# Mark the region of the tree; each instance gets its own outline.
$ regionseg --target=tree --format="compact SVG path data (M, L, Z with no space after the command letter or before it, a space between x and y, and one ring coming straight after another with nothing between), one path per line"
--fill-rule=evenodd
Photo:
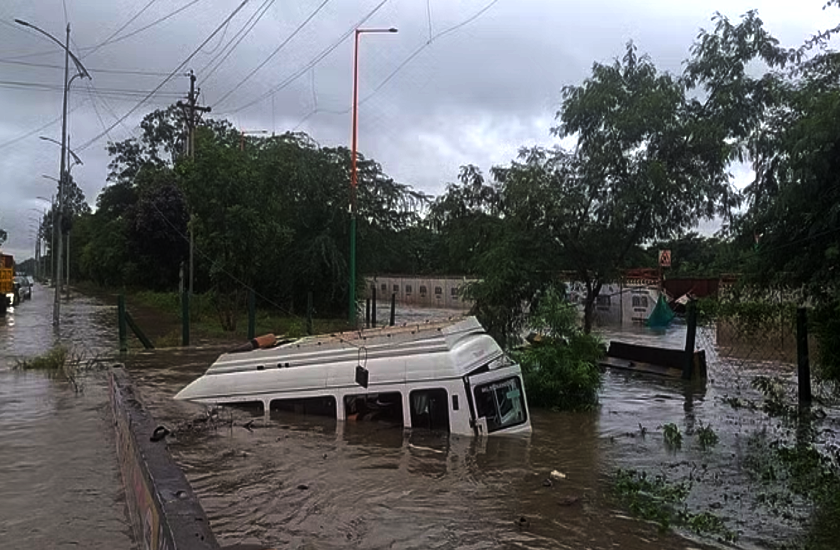
M5 243L8 237L8 233L0 227L0 246Z
M756 288L798 292L813 304L822 336L820 361L823 374L832 380L840 380L840 357L835 318L840 298L840 136L836 122L840 116L840 53L830 47L829 39L840 30L838 26L816 35L796 49L784 48L765 28L755 12L749 12L736 25L718 14L713 31L703 31L694 46L686 71L688 84L701 88L710 98L710 114L717 117L728 141L736 144L753 167L755 179L745 190L748 209L735 220L733 230L740 239L756 243L743 268L746 282ZM840 2L832 1L825 6L837 6Z
M521 150L518 161L492 171L502 186L505 215L522 220L556 248L555 269L570 269L587 290L584 306L584 331L590 332L595 302L603 283L613 279L640 245L655 239L671 238L692 228L700 219L726 214L740 200L730 185L726 169L736 151L722 142L722 131L704 120L702 103L686 96L684 84L676 77L658 71L647 56L638 57L635 45L629 43L623 58L610 65L594 64L591 76L578 86L564 88L562 109L556 114L560 124L552 130L557 137L575 137L578 143L573 151L535 147Z

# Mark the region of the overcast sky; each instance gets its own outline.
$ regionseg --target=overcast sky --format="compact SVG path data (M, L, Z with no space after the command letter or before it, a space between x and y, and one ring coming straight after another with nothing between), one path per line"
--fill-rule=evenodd
M611 62L631 39L663 69L678 73L698 29L711 26L710 18L716 10L734 19L753 7L783 44L797 45L816 30L836 23L840 11L822 11L823 0L646 0L385 0L251 0L184 68L196 70L202 103L246 131L305 131L323 145L349 144L353 40L337 41L372 11L364 27L399 27L399 34L363 35L360 56L359 150L380 162L391 177L438 195L463 164L473 163L485 169L511 161L520 146L553 143L549 133L564 85L581 83L595 61ZM242 0L64 0L1 0L0 13L0 226L10 233L4 250L20 260L33 254L38 213L55 190L55 184L41 175L58 176L59 147L38 138L42 135L59 140L63 51L44 37L13 22L15 18L27 20L63 40L66 19L72 24L72 50L78 53L94 79L73 81L69 102L71 146L85 162L72 171L91 204L105 184L108 160L105 143L137 135L141 116L173 102L186 93L190 81L179 73L144 104L137 104L198 47L238 7ZM314 17L251 78L243 80L320 7ZM232 51L227 46L249 20L257 22ZM740 167L734 172L740 186L750 175ZM336 49L318 61L322 53L337 43ZM156 24L152 23L184 7L182 11Z

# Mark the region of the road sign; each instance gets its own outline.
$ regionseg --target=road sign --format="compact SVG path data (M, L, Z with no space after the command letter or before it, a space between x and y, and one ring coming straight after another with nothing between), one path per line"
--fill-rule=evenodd
M671 267L671 250L660 250L659 253L659 267Z

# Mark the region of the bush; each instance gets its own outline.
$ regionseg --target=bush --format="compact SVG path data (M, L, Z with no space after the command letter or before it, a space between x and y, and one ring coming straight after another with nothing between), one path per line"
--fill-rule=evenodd
M529 403L534 406L562 410L585 410L596 406L601 383L601 372L598 361L605 352L604 344L595 336L583 333L578 325L578 315L574 306L568 303L562 293L555 287L541 296L529 320L529 325L546 336L541 343L516 353L515 357L521 365Z

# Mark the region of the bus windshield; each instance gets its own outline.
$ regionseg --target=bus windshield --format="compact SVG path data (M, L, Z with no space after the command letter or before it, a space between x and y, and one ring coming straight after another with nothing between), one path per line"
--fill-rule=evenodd
M487 423L488 433L524 423L527 419L519 377L515 376L499 381L495 381L477 386L474 391L477 414L479 418L484 417Z

